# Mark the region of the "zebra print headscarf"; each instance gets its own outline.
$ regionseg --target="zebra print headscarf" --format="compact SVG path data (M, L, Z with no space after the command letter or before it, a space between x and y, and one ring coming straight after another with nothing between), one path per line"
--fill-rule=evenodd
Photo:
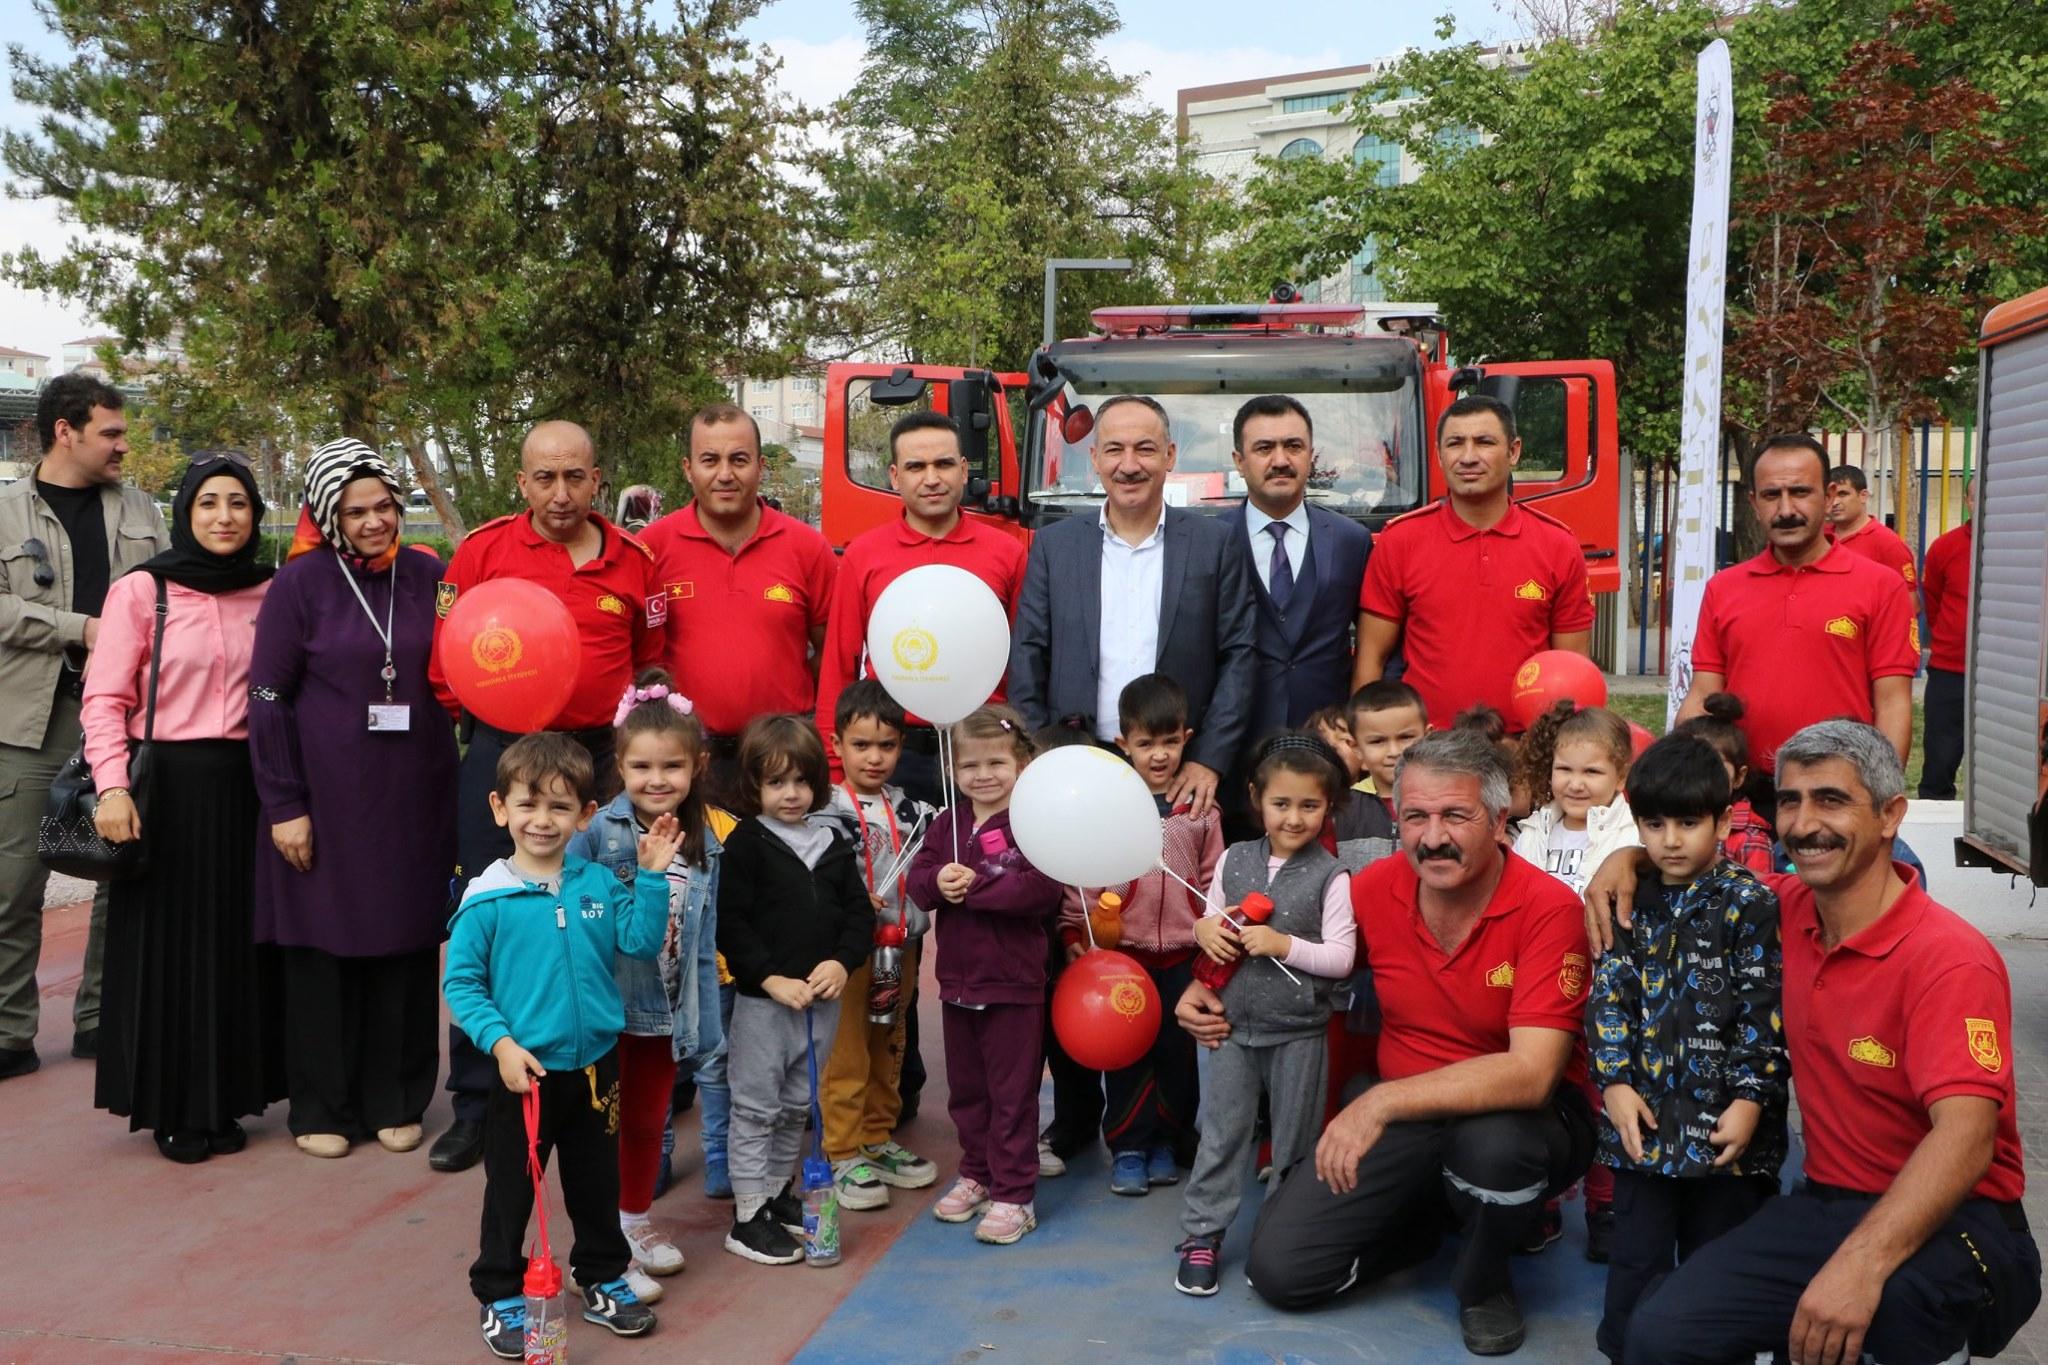
M312 525L335 551L355 563L368 565L361 555L357 554L341 530L340 505L344 487L358 478L374 477L387 486L402 510L404 494L396 475L388 463L366 444L352 438L343 438L318 447L306 464L305 508ZM396 547L395 540L392 551L380 557L376 568L387 562Z

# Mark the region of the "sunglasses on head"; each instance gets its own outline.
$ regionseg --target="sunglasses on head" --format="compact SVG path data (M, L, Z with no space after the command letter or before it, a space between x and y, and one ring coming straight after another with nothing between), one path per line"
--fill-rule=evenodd
M37 587L47 588L55 584L56 574L50 561L47 546L38 538L30 538L23 542L23 550L34 560L33 580Z
M204 450L193 456L192 469L204 468L217 463L225 463L232 464L246 470L253 470L252 462L246 454L238 450L230 449Z

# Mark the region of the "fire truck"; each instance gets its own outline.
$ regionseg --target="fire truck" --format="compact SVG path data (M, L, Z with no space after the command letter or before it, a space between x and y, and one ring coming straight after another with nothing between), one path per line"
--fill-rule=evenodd
M1622 490L1613 368L1601 360L1455 364L1448 329L1433 304L1337 305L1278 301L1254 305L1128 306L1095 310L1092 335L1042 346L1022 373L920 364L834 363L827 372L822 488L822 531L836 547L901 513L887 480L889 425L908 408L929 407L954 417L971 474L965 514L1024 538L1058 517L1095 514L1104 494L1088 459L1093 406L1114 394L1142 394L1168 411L1178 456L1165 488L1168 504L1219 512L1242 499L1245 486L1232 461L1232 418L1246 398L1267 392L1293 395L1312 415L1316 445L1308 497L1375 528L1444 494L1433 438L1439 414L1463 392L1489 393L1514 407L1523 443L1514 496L1570 527L1580 539L1595 597L1621 588L1618 528ZM1594 655L1612 658L1612 613L1603 612Z

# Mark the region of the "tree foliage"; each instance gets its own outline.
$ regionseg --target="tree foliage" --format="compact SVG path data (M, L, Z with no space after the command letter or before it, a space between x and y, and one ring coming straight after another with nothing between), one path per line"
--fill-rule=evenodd
M1110 70L1097 48L1117 27L1114 11L1099 0L858 0L856 11L867 30L868 54L854 91L834 109L833 129L842 144L825 176L846 257L844 330L851 346L892 349L932 362L1006 367L1021 365L1040 339L1044 263L1050 257L1128 257L1137 264L1134 276L1073 275L1062 281L1059 326L1066 335L1083 327L1088 307L1160 296L1194 273L1217 200L1206 179L1183 164L1162 115L1138 103L1135 80Z

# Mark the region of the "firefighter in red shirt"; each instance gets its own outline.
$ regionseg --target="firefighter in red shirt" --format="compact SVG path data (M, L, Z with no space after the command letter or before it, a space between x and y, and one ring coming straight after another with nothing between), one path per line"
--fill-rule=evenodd
M1927 548L1922 577L1923 604L1930 638L1925 703L1924 765L1917 794L1921 799L1952 800L1957 796L1956 778L1964 753L1964 679L1968 626L1968 605L1973 553L1973 522L1967 521L1940 536ZM1964 484L1964 506L1971 505L1973 478Z
M590 753L600 785L616 789L612 721L619 699L639 668L663 661L667 605L651 554L641 542L591 510L601 482L590 437L578 424L550 420L534 427L523 442L517 484L528 510L480 525L458 547L437 590L437 613L444 619L464 591L498 578L520 578L542 584L563 601L576 625L581 648L577 682L567 705L548 727L568 733ZM430 656L429 677L444 706L462 721L469 740L458 775L458 886L513 850L508 834L492 817L489 801L499 755L517 737L464 714L440 669L437 651ZM463 1170L480 1158L485 1097L498 1074L497 1064L451 1025L449 1088L456 1120L429 1151L431 1167L443 1171Z
M847 545L841 561L819 671L815 722L827 745L835 778L840 775L834 723L839 693L850 683L870 674L865 657L869 614L884 589L905 571L928 564L949 564L968 570L987 583L1013 619L1025 572L1026 550L1013 535L966 517L961 510L969 473L951 417L922 409L900 418L890 429L888 479L904 503L900 519L860 534ZM912 715L895 781L911 796L939 807L949 803L939 779L936 731ZM992 699L1004 697L1000 683Z
M1900 575L1910 591L1918 588L1913 554L1902 538L1870 513L1868 482L1862 469L1844 464L1828 471L1827 531L1835 543Z
M1438 452L1449 494L1442 502L1393 520L1375 539L1362 586L1352 690L1378 680L1398 647L1406 659L1405 680L1423 694L1433 727L1446 728L1460 711L1481 702L1510 717L1513 677L1530 655L1549 648L1588 653L1594 614L1579 539L1559 522L1513 501L1509 480L1522 452L1512 408L1494 398L1473 395L1457 399L1438 421Z
M1906 812L1903 768L1887 738L1858 721L1830 720L1802 729L1779 748L1777 830L1798 871L1768 879L1781 904L1784 1031L1805 1146L1804 1183L1694 1254L1639 1305L1629 1327L1627 1365L1717 1365L1776 1350L1796 1365L1852 1365L1860 1360L1941 1362L1996 1355L2032 1314L2039 1301L2041 1262L2021 1205L2026 1175L2017 1122L2010 981L2004 961L1980 930L1931 899L1910 868L1894 860L1895 838ZM1636 876L1651 874L1633 851L1610 856L1587 887L1587 930L1596 943L1612 936L1612 913L1625 923Z

